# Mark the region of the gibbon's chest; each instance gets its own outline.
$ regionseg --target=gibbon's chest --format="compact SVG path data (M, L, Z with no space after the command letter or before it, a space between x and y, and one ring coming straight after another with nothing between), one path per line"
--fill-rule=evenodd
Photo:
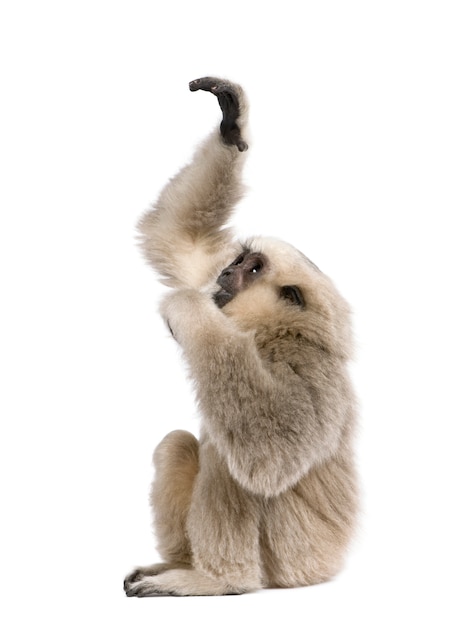
M297 374L305 376L308 372L311 373L319 367L329 369L331 364L328 356L324 351L317 347L312 345L299 334L287 333L279 334L275 337L263 332L255 334L255 343L262 360L269 364L283 364L288 366Z
M263 341L263 337L255 337L257 348L262 360L267 364L268 369L272 370L277 380L284 380L286 384L301 384L310 396L316 410L320 413L324 410L343 409L352 402L352 392L347 369L342 360L326 351L319 346L314 346L300 335L285 335Z

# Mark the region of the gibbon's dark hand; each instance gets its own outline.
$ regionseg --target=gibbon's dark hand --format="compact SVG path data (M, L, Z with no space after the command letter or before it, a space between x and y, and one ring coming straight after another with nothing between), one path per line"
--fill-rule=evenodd
M248 145L243 139L241 135L241 131L237 121L241 113L241 109L240 102L243 95L239 86L224 80L212 77L203 77L190 82L189 87L191 91L204 90L214 94L217 98L223 114L223 119L220 126L220 132L225 143L229 145L236 145L239 151L243 152L248 149Z

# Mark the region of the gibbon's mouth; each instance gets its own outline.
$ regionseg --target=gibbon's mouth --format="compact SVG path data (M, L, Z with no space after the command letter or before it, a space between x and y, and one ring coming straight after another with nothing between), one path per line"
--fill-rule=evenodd
M229 302L233 299L233 295L222 288L212 296L215 303L220 309L222 308Z

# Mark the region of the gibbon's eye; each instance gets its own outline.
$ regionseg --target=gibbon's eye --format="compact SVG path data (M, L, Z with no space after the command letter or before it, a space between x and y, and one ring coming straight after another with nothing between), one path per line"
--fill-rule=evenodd
M256 262L250 269L250 273L256 274L257 273L261 270L263 266L262 263L258 262Z
M281 288L281 297L285 300L295 305L303 307L305 306L305 300L301 291L297 286L285 286Z
M243 261L245 257L245 253L241 253L232 263L231 265L240 265Z

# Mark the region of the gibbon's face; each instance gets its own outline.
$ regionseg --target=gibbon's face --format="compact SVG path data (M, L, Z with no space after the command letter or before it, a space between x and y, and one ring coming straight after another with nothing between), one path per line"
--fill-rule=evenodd
M292 246L276 239L258 237L246 242L242 247L242 251L218 276L216 283L219 287L212 296L215 304L243 330L251 331L269 327L276 329L290 329L335 352L348 353L351 345L351 337L348 305L340 295L329 278L324 274L304 255Z
M299 311L306 308L305 290L308 291L308 285L315 282L324 276L317 267L305 256L291 245L274 238L264 237L256 237L243 244L241 253L222 271L216 281L220 288L213 296L216 305L221 309L236 299L236 296L248 291L258 300L262 292L271 292L273 304L277 303L288 306L289 311L294 307ZM262 306L264 302L258 301L255 306ZM246 300L251 299L249 294Z
M270 263L267 255L262 252L252 251L249 247L244 247L241 253L234 259L232 263L223 270L217 279L217 283L221 289L215 293L213 297L216 304L219 308L223 308L227 304L238 294L261 280L262 277L267 276L270 268ZM279 298L302 308L305 304L304 298L300 288L295 285L281 285L279 288Z

